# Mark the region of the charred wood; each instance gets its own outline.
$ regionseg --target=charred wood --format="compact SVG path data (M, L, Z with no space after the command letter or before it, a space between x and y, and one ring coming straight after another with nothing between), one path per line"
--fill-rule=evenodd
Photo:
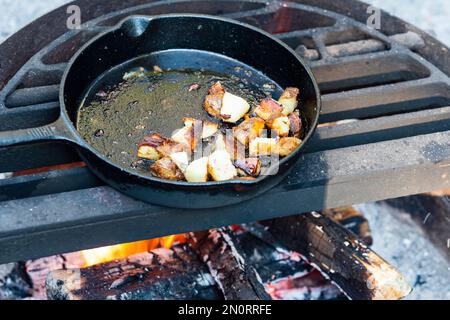
M83 269L60 270L51 272L48 276L46 282L48 299L65 300L153 300L190 299L224 299L217 287L213 279L204 265L191 250L185 246L175 246L172 250L166 249L157 249L150 252L132 256L127 259L102 264Z
M402 275L391 265L370 249L353 233L338 223L320 214L312 212L307 214L272 220L267 223L271 232L277 240L283 243L290 249L298 252L341 288L350 298L360 300L397 299L401 299L410 293L411 288Z
M338 222L346 228L358 236L362 240L364 241L366 245L371 246L373 242L372 236L368 221L361 212L357 210L352 207L344 207L340 208L323 210L322 214Z
M255 268L245 261L237 247L238 243L234 234L229 228L222 228L220 229L214 229L203 232L198 232L190 234L190 245L196 251L208 268L222 292L226 300L270 300L270 296L265 290L264 286L260 277Z
M21 262L17 263L12 263L0 265L0 300L14 300L26 298L31 296L32 292L32 286L31 281L25 269L25 264Z

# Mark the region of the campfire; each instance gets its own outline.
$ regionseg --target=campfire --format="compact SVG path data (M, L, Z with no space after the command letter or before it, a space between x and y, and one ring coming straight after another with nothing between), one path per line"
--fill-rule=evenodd
M103 263L109 262L115 260L128 258L129 256L153 250L159 248L165 248L169 249L176 244L183 244L186 240L186 235L173 235L154 239L141 241L130 243L103 247L87 250L83 250L81 254L85 262L82 267L88 267Z
M323 103L319 124L307 148L286 178L281 179L277 186L247 201L214 209L174 209L146 203L127 196L102 182L83 161L72 145L50 141L0 148L0 299L53 299L57 300L122 299L233 299L275 300L402 299L424 288L425 297L431 292L448 291L446 283L429 280L448 273L444 255L448 255L448 193L403 197L449 187L450 87L448 49L429 35L390 15L382 14L382 28L375 30L366 26L367 6L352 0L316 1L155 1L135 0L120 4L97 0L83 4L83 9L98 16L82 15L88 23L80 29L66 30L67 7L63 7L33 23L0 45L1 68L0 81L0 137L14 142L16 135L31 132L35 138L47 137L60 110L58 96L63 73L69 60L89 39L112 27L129 15L151 15L173 12L194 12L225 16L257 27L275 35L306 61L319 84ZM373 202L382 199L394 199L382 203L405 219L389 223L367 218L367 212L352 204ZM419 248L409 254L418 258L408 260L397 253L410 250L415 241L420 242ZM384 238L384 230L403 235L395 240ZM372 231L377 229L378 238L372 239ZM417 228L408 229L409 219ZM49 130L34 130L41 125Z

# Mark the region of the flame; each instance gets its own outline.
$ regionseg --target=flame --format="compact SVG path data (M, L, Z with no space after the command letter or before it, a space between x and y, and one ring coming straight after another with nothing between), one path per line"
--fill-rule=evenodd
M135 254L147 252L160 247L169 248L176 244L183 243L186 241L186 236L183 234L179 235L176 235L130 243L116 245L103 247L82 251L82 256L85 262L83 266L84 268L103 263L109 262L114 260L123 259Z

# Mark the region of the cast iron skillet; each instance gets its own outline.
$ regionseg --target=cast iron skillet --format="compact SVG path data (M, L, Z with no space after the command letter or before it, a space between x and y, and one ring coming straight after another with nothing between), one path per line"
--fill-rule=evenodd
M214 208L242 202L265 192L281 182L298 159L302 150L316 128L321 106L318 86L310 70L292 49L266 32L245 24L227 19L202 15L182 14L149 17L143 16L133 16L124 20L115 28L96 37L86 44L70 61L63 77L60 90L60 105L61 111L59 119L52 124L44 127L6 132L0 132L0 147L40 141L59 140L75 145L81 157L95 174L109 185L123 193L146 202L165 206L183 208ZM265 176L252 180L237 180L221 182L191 183L164 180L140 174L130 168L120 167L98 152L79 135L76 128L77 116L81 104L80 100L95 80L113 68L126 62L153 53L152 62L166 69L186 68L211 70L223 73L232 73L236 66L244 66L269 78L281 88L291 86L300 88L301 112L307 124L307 131L304 137L302 146L293 153L280 161L278 174ZM184 115L171 115L175 121L179 121Z

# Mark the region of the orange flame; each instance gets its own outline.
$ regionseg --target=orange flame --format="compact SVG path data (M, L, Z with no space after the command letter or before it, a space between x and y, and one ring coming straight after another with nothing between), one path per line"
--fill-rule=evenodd
M187 237L183 234L181 235L175 235L159 238L130 243L116 245L103 247L82 251L82 256L85 262L83 268L120 259L124 259L132 255L140 253L147 252L160 247L169 248L176 244L185 242Z

